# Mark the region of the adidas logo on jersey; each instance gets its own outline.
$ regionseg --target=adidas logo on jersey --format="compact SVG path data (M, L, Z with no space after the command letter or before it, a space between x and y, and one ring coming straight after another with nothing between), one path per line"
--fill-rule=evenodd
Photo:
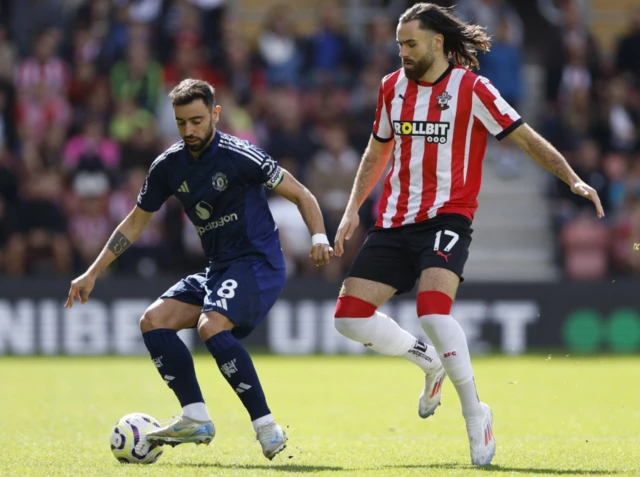
M178 187L178 192L185 193L190 193L188 185L186 181L185 180L179 188Z
M426 137L427 142L444 143L447 141L447 135L450 128L450 123L446 122L414 121L393 121L394 131L396 135L405 136L422 136Z
M213 303L213 305L221 308L225 310L228 310L227 305L227 300L223 298Z

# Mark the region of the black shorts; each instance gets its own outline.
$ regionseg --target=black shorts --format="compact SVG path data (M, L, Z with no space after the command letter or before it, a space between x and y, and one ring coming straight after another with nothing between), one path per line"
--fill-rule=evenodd
M444 214L422 222L393 228L373 227L348 272L346 276L366 279L386 284L395 288L399 294L411 291L423 270L432 267L444 268L457 274L463 282L463 269L468 257L472 231L471 220L459 214Z

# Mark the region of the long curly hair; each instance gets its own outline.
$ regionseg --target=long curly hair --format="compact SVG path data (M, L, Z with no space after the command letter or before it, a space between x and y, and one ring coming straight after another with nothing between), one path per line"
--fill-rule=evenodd
M430 3L418 3L405 11L400 18L400 23L407 23L417 19L420 23L420 28L424 30L430 30L443 35L444 39L444 51L447 56L456 63L471 69L480 67L477 57L477 51L488 52L491 46L490 38L486 33L484 28L478 25L467 24L455 16L452 8L443 7Z

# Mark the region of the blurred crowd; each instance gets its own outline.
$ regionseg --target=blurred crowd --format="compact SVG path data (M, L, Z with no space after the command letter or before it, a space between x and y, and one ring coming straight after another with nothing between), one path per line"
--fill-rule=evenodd
M596 219L591 203L571 193L568 187L555 178L550 186L554 221L553 225L557 238L557 259L568 278L584 280L599 279L609 277L636 275L640 273L640 253L634 249L634 242L640 242L640 54L640 7L630 12L628 30L617 42L613 56L606 56L601 53L591 31L582 20L573 2L565 2L563 10L564 23L550 43L545 59L545 108L541 118L540 129L544 136L560 150L578 174L598 192L607 217L604 221Z
M381 17L371 23L366 53L346 36L340 4L328 2L319 10L315 33L298 36L289 8L277 6L269 11L258 38L247 39L232 5L222 0L89 0L76 2L27 0L1 2L0 47L0 271L8 275L55 276L80 272L94 260L116 226L133 207L150 163L165 149L180 139L167 93L183 78L202 78L215 85L217 101L224 108L217 128L263 147L311 189L321 203L330 236L334 234L371 127L380 77L399 66L392 22ZM198 236L185 216L178 201L172 197L159 212L139 240L114 264L111 273L151 276L156 273L200 270L205 263ZM274 195L270 197L292 274L317 273L309 262L310 237L294 206ZM364 227L372 225L372 209L369 203L363 210ZM334 277L343 274L343 267L336 265L324 272Z
M261 146L314 192L325 215L328 234L333 237L345 206L362 153L370 135L381 77L400 67L395 40L395 20L382 12L367 24L365 37L357 42L348 33L340 2L324 1L318 9L314 32L299 35L292 10L282 5L270 8L256 37L248 38L233 5L225 0L0 0L0 275L65 276L81 271L95 259L116 225L131 211L150 164L162 151L180 139L167 93L182 79L195 76L215 85L217 101L223 107L218 129ZM558 259L570 277L597 278L613 271L627 273L640 269L640 253L632 254L622 242L640 231L640 159L638 129L640 114L640 14L634 18L629 35L621 39L615 62L603 62L586 26L566 1L564 26L557 28L558 42L547 57L546 104L540 129L600 193L608 216L605 222L594 222L588 203L567 194L567 187L553 187L555 227L558 232ZM148 277L155 274L201 270L204 259L198 235L185 216L177 199L167 201L138 241L115 263L110 272ZM523 39L522 18L503 0L460 0L459 15L487 26L495 41L492 51L481 58L482 71L517 109L525 94L521 72ZM362 208L359 232L351 240L344 258L318 270L308 261L309 234L294 205L275 195L270 195L270 207L279 226L290 274L341 278L376 216L378 189ZM505 150L503 171L517 170Z

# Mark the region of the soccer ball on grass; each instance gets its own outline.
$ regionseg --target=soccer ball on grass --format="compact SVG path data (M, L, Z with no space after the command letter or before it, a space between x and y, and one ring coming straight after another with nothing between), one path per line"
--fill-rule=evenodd
M155 444L148 444L145 437L147 433L155 428L159 428L160 424L155 418L143 413L134 413L123 416L116 424L111 435L111 449L117 460L123 463L133 463L150 464L156 462L163 452L162 447ZM141 441L145 441L140 445Z

